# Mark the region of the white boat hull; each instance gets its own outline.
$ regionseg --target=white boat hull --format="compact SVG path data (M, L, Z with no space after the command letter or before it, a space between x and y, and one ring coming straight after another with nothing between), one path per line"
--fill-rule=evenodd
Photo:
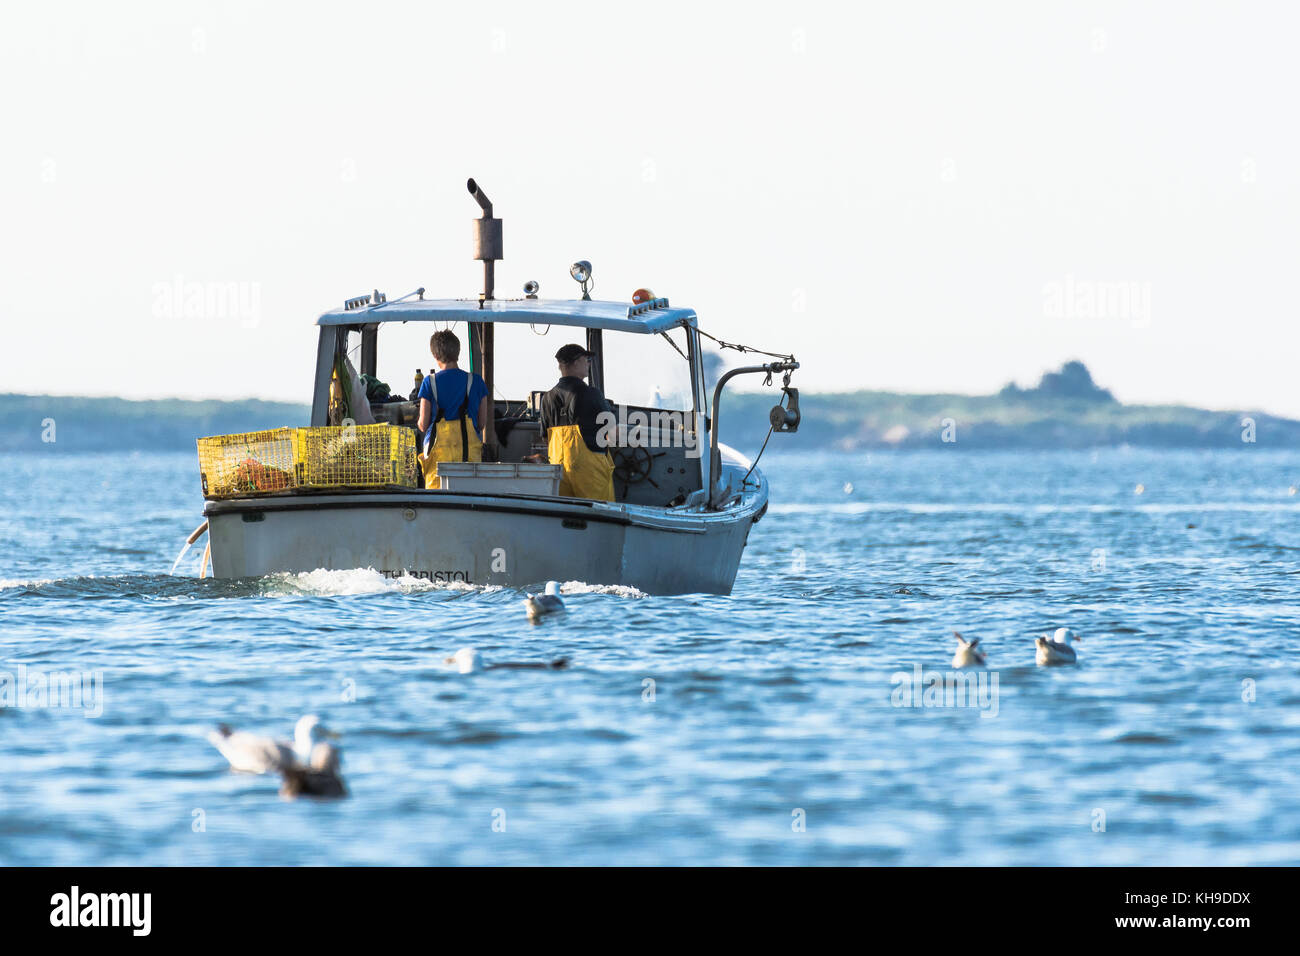
M440 582L529 587L553 580L630 586L649 594L730 593L749 532L766 509L767 485L763 480L726 510L714 512L655 508L563 498L414 491L275 495L207 502L213 573L218 578L256 577L279 572L371 568L394 577L406 574Z

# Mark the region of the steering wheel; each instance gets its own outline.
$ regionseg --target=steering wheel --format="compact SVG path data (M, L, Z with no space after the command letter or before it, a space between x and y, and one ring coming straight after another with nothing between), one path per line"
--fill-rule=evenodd
M611 455L614 466L613 477L627 486L648 480L653 487L658 488L658 484L649 477L653 467L653 459L658 455L652 455L646 447L620 447L612 450Z

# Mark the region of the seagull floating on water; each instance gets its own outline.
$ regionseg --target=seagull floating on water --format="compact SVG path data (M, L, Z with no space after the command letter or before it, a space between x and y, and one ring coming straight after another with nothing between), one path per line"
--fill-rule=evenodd
M459 650L453 655L443 659L444 665L455 668L462 674L476 673L490 669L538 669L559 670L567 668L570 662L568 658L560 657L539 661L498 661L490 664L485 663L479 651L475 648L467 647Z
M279 768L283 781L280 791L282 798L291 799L300 796L328 797L333 798L347 796L347 790L340 774L341 759L339 749L331 743L320 741L312 748L309 761L304 766L296 763L283 765Z
M457 650L452 656L444 658L444 664L450 667L454 667L462 674L476 673L482 670L484 666L481 654L476 648L467 647Z
M323 725L317 715L307 714L296 723L293 743L268 737L261 737L249 732L233 730L224 723L208 735L208 739L230 763L233 771L259 774L278 771L284 766L309 765L313 747L324 738L337 736Z
M561 670L567 668L570 662L568 658L559 657L548 660L538 661L517 661L495 662L488 667L491 669L534 669Z
M967 642L960 633L954 631L953 635L957 641L958 647L953 659L952 668L959 669L969 667L981 667L986 665L986 656L976 648L979 642L979 637Z
M544 594L528 594L525 601L525 605L529 619L534 623L538 623L542 617L550 614L565 611L565 606L560 596L560 587L557 581L549 581L546 585Z
M1037 649L1036 656L1036 663L1041 666L1076 663L1077 654L1070 642L1080 639L1072 630L1063 627L1057 629L1051 638L1045 634L1035 639Z

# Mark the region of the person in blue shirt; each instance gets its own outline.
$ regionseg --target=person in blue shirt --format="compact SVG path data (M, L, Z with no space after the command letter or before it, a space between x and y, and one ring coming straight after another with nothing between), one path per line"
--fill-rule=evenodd
M459 369L460 340L449 329L434 333L429 344L439 371L424 378L418 394L419 408L418 428L424 435L424 452L420 460L427 488L438 488L437 465L438 461L482 461L482 433L487 413L488 388L481 376Z

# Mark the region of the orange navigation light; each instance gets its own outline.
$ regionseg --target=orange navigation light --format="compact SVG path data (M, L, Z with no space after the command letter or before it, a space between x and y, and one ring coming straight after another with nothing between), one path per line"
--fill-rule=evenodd
M632 300L633 304L643 304L652 301L655 297L653 292L646 288L639 288L633 293Z

